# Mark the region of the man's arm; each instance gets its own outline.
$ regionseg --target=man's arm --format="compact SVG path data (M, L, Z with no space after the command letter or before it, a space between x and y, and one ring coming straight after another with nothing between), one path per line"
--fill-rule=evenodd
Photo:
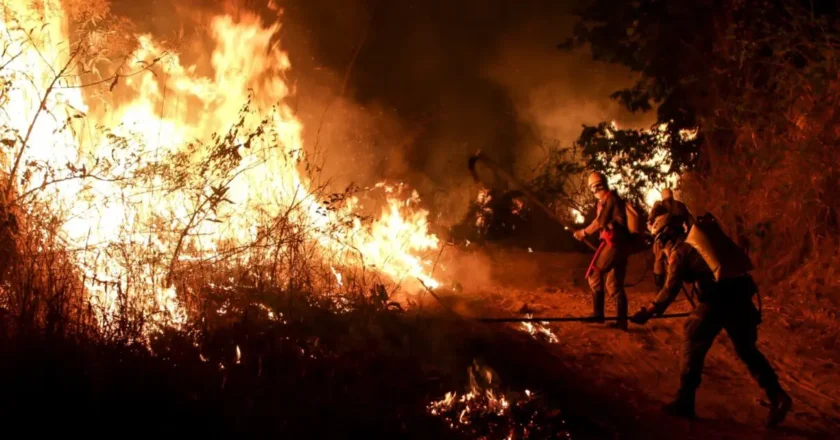
M656 201L653 206L648 217L648 223L652 225L655 219L660 215L664 213L664 209L661 201Z
M585 228L584 231L586 235L591 235L607 227L613 217L613 212L615 208L615 201L612 197L608 197L605 201L602 208L599 213L590 225Z
M669 257L667 275L663 288L659 292L655 300L647 307L643 307L630 318L630 321L641 325L645 324L654 314L663 314L679 293L682 286L682 267L684 264L683 257L679 256L676 251L672 251Z
M688 208L686 206L685 211L686 225L688 231L696 222L695 218Z
M676 250L672 250L668 259L668 265L665 283L652 304L654 312L658 314L662 314L679 294L683 282L682 277L682 268L684 264L684 259Z

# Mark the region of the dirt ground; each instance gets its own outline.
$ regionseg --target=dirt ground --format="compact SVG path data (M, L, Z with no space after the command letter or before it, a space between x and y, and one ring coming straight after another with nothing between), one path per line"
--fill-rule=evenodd
M562 323L548 325L559 340L553 343L536 339L522 331L521 324L473 324L487 333L487 354L506 375L527 376L526 383L539 384L545 393L552 393L561 407L590 421L579 430L599 438L840 438L840 351L834 346L839 334L837 320L815 319L800 309L816 306L787 298L783 301L764 291L762 295L764 320L759 330L759 346L777 370L782 383L794 400L793 409L781 428L770 431L764 428L767 410L762 404L765 396L738 359L726 335L721 333L706 360L703 381L697 396L698 421L690 422L662 415L659 407L671 399L678 386L683 319L652 320L645 326L632 325L629 332L615 331L602 324ZM462 317L501 316L584 316L590 311L589 291L583 278L589 256L573 253L547 253L485 248L459 260L462 267L450 268L450 275L462 280L463 292L444 296L445 305ZM634 283L645 273L644 281L628 289L631 313L654 298L655 290L650 272L645 272L649 262L640 254L632 257L626 283ZM691 310L683 295L667 310L671 313ZM607 315L615 314L608 300Z

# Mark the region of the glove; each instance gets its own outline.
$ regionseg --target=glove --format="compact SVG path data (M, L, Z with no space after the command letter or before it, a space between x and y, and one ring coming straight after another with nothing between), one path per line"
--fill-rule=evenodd
M581 229L574 232L574 237L579 241L584 239L586 234L585 235L585 230Z
M639 311L632 315L629 319L632 322L639 325L644 325L653 315L653 308L642 307Z

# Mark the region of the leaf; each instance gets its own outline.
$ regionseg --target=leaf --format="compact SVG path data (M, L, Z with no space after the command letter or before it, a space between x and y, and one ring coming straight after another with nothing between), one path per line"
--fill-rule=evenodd
M119 77L120 79L119 75L115 75L113 80L109 88L109 93L110 91L111 93L118 83Z

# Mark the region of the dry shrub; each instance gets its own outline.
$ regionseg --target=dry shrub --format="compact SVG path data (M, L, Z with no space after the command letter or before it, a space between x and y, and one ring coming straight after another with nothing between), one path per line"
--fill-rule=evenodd
M2 250L3 268L0 307L6 308L13 319L9 331L22 332L41 329L49 333L64 333L70 330L87 331L89 323L83 289L71 253L65 249L59 238L61 224L56 217L45 211L38 211L24 217L18 215L10 217L12 224L2 228ZM70 329L71 322L74 327Z
M811 291L823 289L831 263L836 260L840 227L837 208L840 204L840 153L838 149L840 114L840 73L836 58L840 44L836 30L830 23L809 14L807 10L790 5L781 25L769 29L766 23L748 23L733 27L721 45L731 57L717 82L718 107L713 115L703 120L708 136L699 172L684 176L682 183L686 199L695 212L711 212L718 216L741 245L748 249L758 265L758 275L772 283L787 279Z

